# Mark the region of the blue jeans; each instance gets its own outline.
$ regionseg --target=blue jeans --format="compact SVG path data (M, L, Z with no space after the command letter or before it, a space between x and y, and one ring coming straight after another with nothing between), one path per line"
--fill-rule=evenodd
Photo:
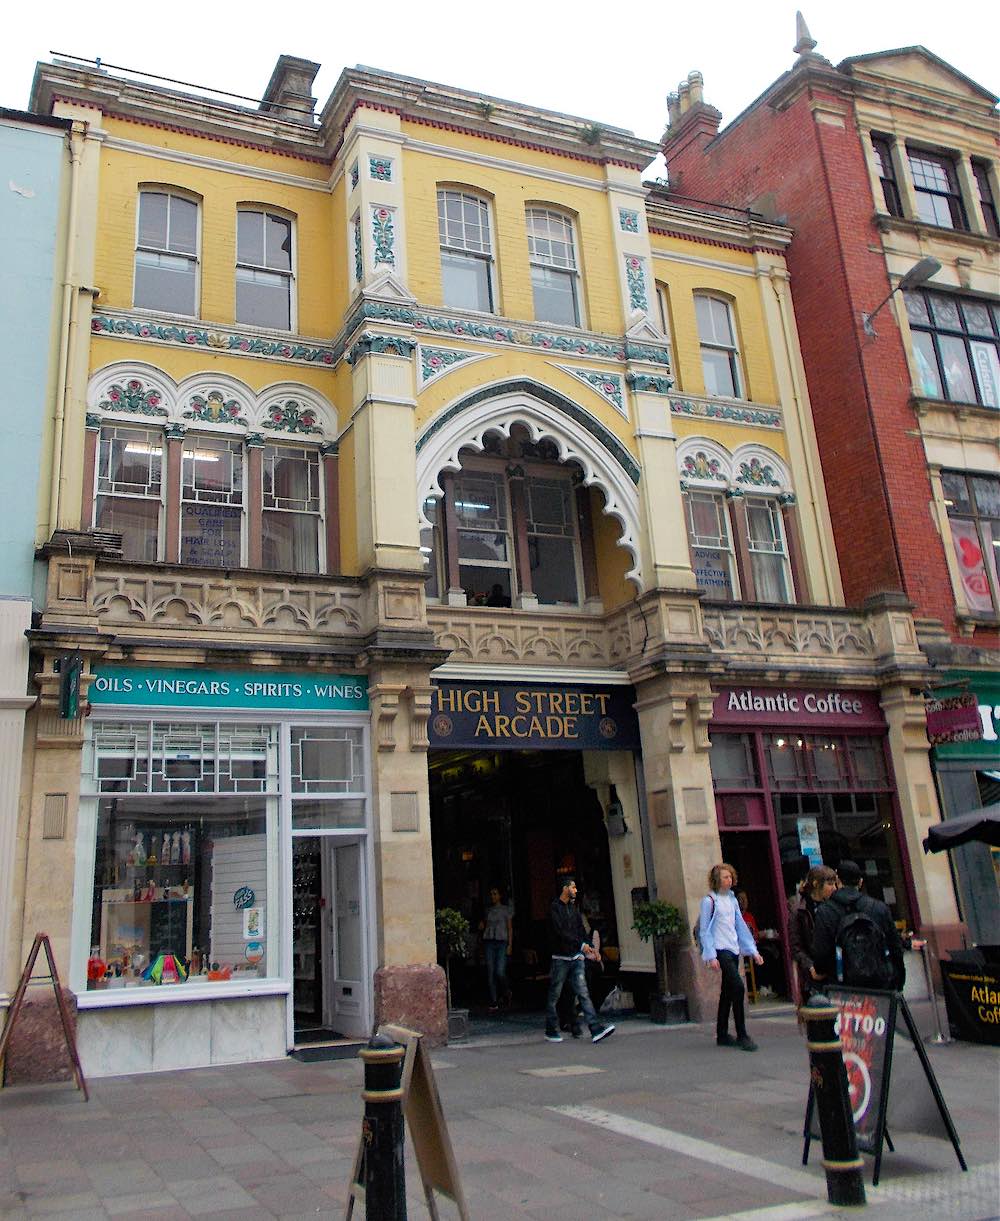
M593 1034L603 1029L603 1025L593 1007L586 984L585 969L585 959L572 959L552 958L550 970L550 985L548 993L546 1013L546 1034L555 1034L559 1032L559 1020L557 1006L561 994L568 979L572 991L580 1003L584 1018Z
M506 974L507 952L507 940L489 939L483 942L485 958L489 996L492 1005L496 1005L499 997L506 995L507 987Z

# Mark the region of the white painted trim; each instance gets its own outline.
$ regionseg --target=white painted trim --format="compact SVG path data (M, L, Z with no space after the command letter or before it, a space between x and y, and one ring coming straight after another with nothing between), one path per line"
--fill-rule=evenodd
M315 190L328 194L333 193L330 180L316 180L278 171L257 168L247 163L238 164L218 158L156 146L150 146L141 142L128 140L117 136L107 135L104 142L107 148L157 160L181 164L263 181L270 183L279 183L297 188Z
M621 686L631 685L632 680L626 671L577 668L560 668L518 665L487 665L455 663L448 662L432 670L432 676L449 681L485 681L558 684L579 684Z
M80 992L76 993L77 1008L81 1010L126 1007L141 1005L239 999L270 995L287 995L292 991L289 981L275 978L243 983L210 983L139 987Z
M651 246L652 258L667 262L674 262L721 271L732 274L756 278L758 273L754 268L744 268L732 263L718 261L691 255L686 255L657 249ZM661 235L651 234L651 241ZM752 255L753 251L749 249L745 253ZM692 236L689 240L696 241Z
M773 450L758 443L746 443L738 447L732 454L732 481L734 486L751 495L773 496L783 493L788 493L794 491L789 469L784 459ZM738 477L740 462L749 462L755 457L764 464L772 466L779 480L780 486L769 485L765 487L758 487L753 484L739 482Z
M679 476L689 487L723 493L732 486L734 475L733 455L720 443L711 438L703 436L688 436L677 444L676 457ZM703 450L707 456L717 459L720 464L720 479L716 480L700 478L688 475L684 468L684 462L687 457L694 457L699 450Z

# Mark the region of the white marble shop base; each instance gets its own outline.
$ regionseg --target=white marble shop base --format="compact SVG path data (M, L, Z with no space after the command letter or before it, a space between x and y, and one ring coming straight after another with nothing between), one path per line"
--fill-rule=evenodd
M185 1003L136 1005L79 1011L77 1019L78 1047L84 1074L91 1078L277 1059L285 1056L285 996L266 996Z

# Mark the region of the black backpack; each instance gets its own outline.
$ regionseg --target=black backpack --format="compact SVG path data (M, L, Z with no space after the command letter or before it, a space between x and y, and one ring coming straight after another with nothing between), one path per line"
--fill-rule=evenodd
M847 910L837 930L836 945L840 951L838 966L838 978L848 985L881 989L890 989L894 986L895 976L884 931L872 914L864 909L855 906Z

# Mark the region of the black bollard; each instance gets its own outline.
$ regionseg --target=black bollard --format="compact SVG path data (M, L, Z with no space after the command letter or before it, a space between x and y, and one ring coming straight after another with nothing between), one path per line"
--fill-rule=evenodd
M404 1123L401 1082L405 1048L384 1035L376 1034L359 1054L364 1063L364 1086L362 1097L365 1103L364 1131L364 1164L365 1214L368 1221L407 1221L404 1151Z
M834 1027L840 1011L825 995L816 992L799 1011L807 1025L812 1094L819 1117L823 1151L822 1165L826 1173L828 1200L833 1205L859 1206L867 1204L862 1174L863 1162L858 1153L846 1069L843 1061L841 1041Z

